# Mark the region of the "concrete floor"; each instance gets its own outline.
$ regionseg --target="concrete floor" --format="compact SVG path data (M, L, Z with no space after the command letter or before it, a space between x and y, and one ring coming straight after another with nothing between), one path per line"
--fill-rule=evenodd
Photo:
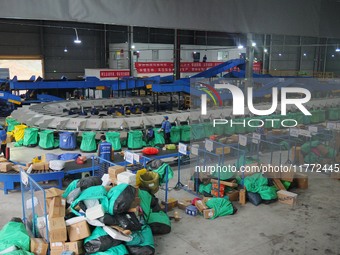
M244 206L234 203L238 210L237 214L223 217L212 220L207 220L200 216L194 217L184 214L184 211L178 210L183 218L178 222L173 222L171 234L155 237L156 254L168 255L179 254L227 254L231 255L244 254L257 254L261 255L274 254L305 254L309 255L318 254L340 254L340 202L339 198L340 188L340 182L329 178L327 175L313 173L309 181L309 190L292 190L298 194L298 204L293 208L287 205L276 203L269 205L262 204L257 207L249 203ZM21 192L14 191L7 195L0 191L0 228L14 216L22 217L21 200ZM25 162L33 157L43 153L37 148L13 148L11 152L13 160ZM172 190L169 196L176 198L192 198L192 195L184 191L178 191ZM173 179L170 183L170 188L176 184L177 176L177 170ZM160 191L158 196L163 196L165 191ZM62 153L57 150L50 153ZM169 215L173 214L172 210Z

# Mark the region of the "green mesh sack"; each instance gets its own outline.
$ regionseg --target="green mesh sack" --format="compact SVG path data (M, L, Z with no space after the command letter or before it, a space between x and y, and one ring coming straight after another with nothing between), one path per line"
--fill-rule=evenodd
M281 179L281 182L284 186L286 190L288 190L291 184L291 182L287 181L282 181Z
M114 151L120 151L122 146L121 147L120 134L119 132L107 132L106 134L106 138L107 142L111 143L112 147Z
M266 186L268 186L268 179L264 177L263 177L261 173L255 173L255 174L245 177L244 181L244 185L247 191L255 193L258 193L261 189L261 187Z
M97 150L97 146L95 138L96 134L95 132L83 132L82 135L82 139L80 147L80 150L84 152L94 152Z
M225 132L225 125L221 125L217 124L217 126L216 124L214 128L213 126L213 133L217 135L223 135Z
M107 194L107 205L103 204L103 205L105 212L107 212L112 215L127 212L135 198L136 189L132 186L124 183L122 183L110 189L108 193Z
M20 140L14 143L14 147L22 147L23 145L23 140Z
M193 140L199 140L204 138L205 137L205 133L204 126L203 124L195 124L191 125L191 132L192 136L191 136Z
M54 147L54 131L52 130L44 130L39 132L39 147L43 149L53 149Z
M289 143L285 141L283 141L279 143L282 149L285 150L289 150L290 148Z
M187 125L185 125L181 127L181 141L185 142L189 142L191 138L191 127Z
M122 243L122 241L114 239L105 232L102 227L96 227L89 237L87 237L84 241L84 248L87 254L92 254L96 252L102 252L107 250Z
M277 190L275 186L261 186L259 192L258 192L263 200L272 200L277 199Z
M67 197L73 190L77 188L77 185L79 181L79 179L75 179L77 180L73 180L67 187L62 196L63 198L67 198Z
M328 152L326 156L328 158L335 158L336 156L336 150L335 150L332 148L328 148Z
M236 118L238 119L233 119L233 126L235 126L235 133L238 134L242 134L246 133L246 125L243 125L243 123L247 124L246 121L246 119L242 118Z
M170 138L171 142L176 144L180 142L181 138L181 128L178 126L172 126L170 133Z
M108 208L108 203L107 192L104 186L98 185L100 186L93 186L86 189L82 191L80 195L73 201L71 205L71 209L73 213L79 216L82 215L74 208L77 206L79 202L86 200L90 200L94 199L99 200L102 205L105 212L107 212Z
M304 143L301 147L301 151L305 154L308 154L310 152L312 148L317 147L320 143L320 141L316 140L317 141L308 142Z
M324 122L326 119L326 111L324 110L319 110L319 114L318 112L319 116L319 122Z
M207 138L214 134L213 129L213 124L211 123L204 123L203 126L204 124L204 128L205 138Z
M227 124L223 126L225 126L225 134L227 135L231 135L235 134L236 130L235 132L236 128L235 125L231 125L230 120L229 120Z
M210 183L206 185L202 184L199 185L199 193L203 194L205 193L210 194L212 189L212 184Z
M126 247L131 255L141 255L139 254L148 255L153 255L155 252L154 244L154 240L151 228L148 225L144 225L141 231L137 231L132 233L132 237L133 237L132 241L128 242L125 243Z
M120 244L120 245L112 247L109 249L105 251L101 252L92 253L92 255L128 255L129 253L126 248L123 244Z
M256 127L252 127L255 126L257 126L261 124L260 120L252 121L249 123L251 125L248 125L248 121L254 119L258 119L256 118L247 118L245 119L246 121L246 133L252 133L256 131Z
M168 180L172 179L174 175L172 168L166 163L163 163L160 167L155 170L152 171L159 174L159 177L160 183L165 183L166 181L166 168L168 168Z
M58 139L54 139L54 148L59 148L59 146L60 140Z
M159 128L153 128L154 133L154 137L150 142L150 146L160 145L164 145L165 143L164 132L158 132L159 130Z
M27 232L26 229L25 225L21 222L14 222L10 221L1 229L0 234L0 252L12 246L15 246L20 249L25 251L29 251L30 249L30 237ZM8 254L12 254L12 252L10 253L5 253Z
M304 162L308 164L314 164L319 162L319 158L316 154L312 153L308 153L308 154L304 156Z
M6 118L7 132L9 132L13 131L16 125L21 125L19 124L21 123L16 120L12 118Z
M310 111L311 115L312 113L311 118L311 122L312 124L319 123L319 111L315 110Z
M143 135L142 131L138 130L131 130L133 131L129 131L128 135L128 139L127 146L129 149L139 149L143 147Z
M206 206L210 208L210 209L214 209L214 214L212 218L210 219L214 219L218 217L229 215L231 215L235 213L235 210L231 202L226 198L211 198L206 202Z
M309 115L304 115L303 119L303 123L304 125L308 125L311 124L311 116Z
M26 128L24 132L23 145L26 146L36 146L38 143L38 128Z

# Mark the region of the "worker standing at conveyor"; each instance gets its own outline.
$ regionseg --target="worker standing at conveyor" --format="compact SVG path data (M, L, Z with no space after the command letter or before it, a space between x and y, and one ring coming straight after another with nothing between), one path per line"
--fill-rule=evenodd
M160 130L157 131L159 132L164 131L164 135L165 141L166 144L170 144L170 136L171 128L171 124L168 119L168 116L164 116L164 121L163 119L162 125Z
M106 137L105 135L101 135L100 139L101 141L98 146L98 156L101 158L107 160L105 161L101 160L101 161L99 162L103 164L105 169L104 168L104 173L107 173L107 169L109 166L107 162L106 161L111 161L112 147L111 143L110 143L106 141Z

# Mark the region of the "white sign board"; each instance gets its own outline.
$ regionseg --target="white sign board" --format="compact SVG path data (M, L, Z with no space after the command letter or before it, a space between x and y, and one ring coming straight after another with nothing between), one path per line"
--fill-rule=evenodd
M299 135L306 137L311 137L311 132L307 130L299 129Z
M197 145L192 145L191 150L191 154L194 155L198 156L198 150L199 146Z
M140 155L136 154L133 154L133 157L134 161L138 162L139 164L140 160Z
M182 143L179 143L178 148L179 153L184 154L182 155L187 155L187 145Z
M134 162L134 154L130 152L126 151L125 154L125 160L129 163L133 164Z
M318 127L316 126L309 126L308 129L311 133L317 133L318 131Z
M290 136L294 137L298 137L299 135L299 129L295 128L291 128L290 131Z
M257 133L253 133L253 136L252 143L257 144L260 142L261 136L261 135Z
M337 123L333 122L328 122L327 124L327 128L330 129L337 129Z
M239 135L239 144L242 146L246 146L247 144L247 137L243 135Z
M20 172L21 176L21 180L22 182L26 187L28 184L28 174L26 172L22 171Z
M213 150L213 141L209 140L205 140L205 149L210 152L214 151Z

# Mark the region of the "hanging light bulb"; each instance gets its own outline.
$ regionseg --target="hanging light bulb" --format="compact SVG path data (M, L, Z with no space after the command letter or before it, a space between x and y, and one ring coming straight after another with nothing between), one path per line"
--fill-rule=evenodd
M74 28L76 36L76 40L75 38L74 43L79 44L81 43L81 41L78 36L77 30L78 29Z

